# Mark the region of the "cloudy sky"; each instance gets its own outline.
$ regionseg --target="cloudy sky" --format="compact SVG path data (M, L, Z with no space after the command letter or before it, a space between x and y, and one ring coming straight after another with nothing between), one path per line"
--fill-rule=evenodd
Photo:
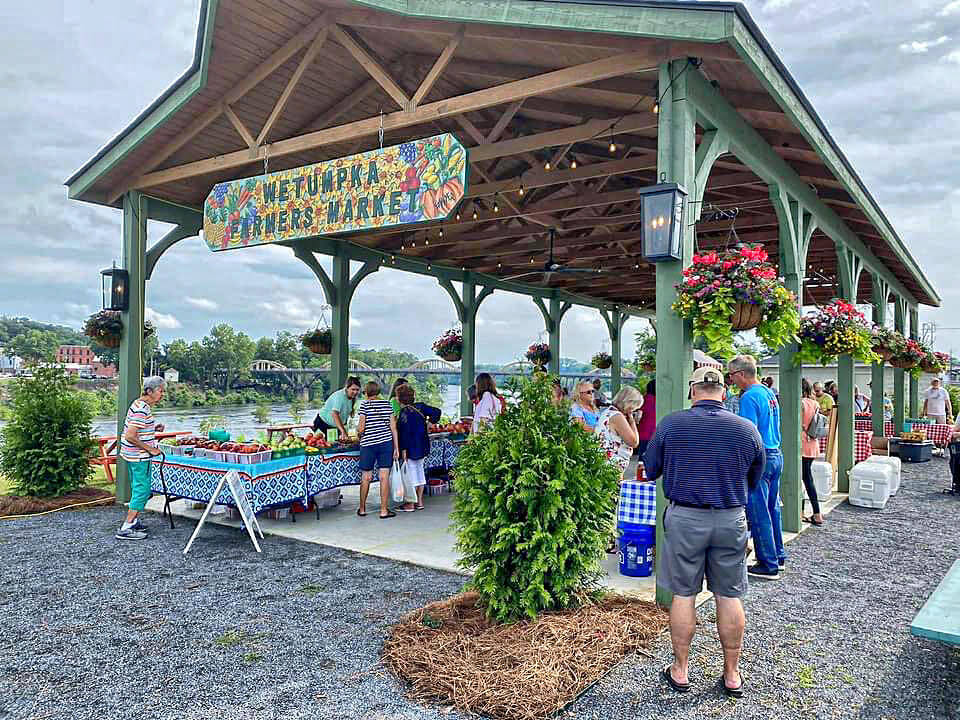
M0 2L0 22L9 29L0 45L0 125L6 140L0 184L0 268L0 313L77 325L100 304L98 271L120 256L120 212L68 201L63 181L159 94L191 63L199 0L35 0L30 3ZM960 0L927 0L835 3L831 0L767 0L745 3L944 298L941 310L921 310L921 320L938 323L937 346L960 352L960 285L956 281L955 251L960 220L960 82ZM315 325L324 300L311 271L280 248L257 248L213 257L198 241L185 241L164 256L148 289L149 313L160 328L161 339L200 337L221 320L256 337ZM432 340L456 319L450 300L434 281L384 269L361 283L353 304L351 340L364 346L395 347L427 358ZM503 362L513 359L542 332L542 317L528 298L496 292L480 310L478 360ZM606 329L597 312L577 309L567 314L563 326L563 355L586 360L606 341ZM643 328L643 321L630 320L627 332Z

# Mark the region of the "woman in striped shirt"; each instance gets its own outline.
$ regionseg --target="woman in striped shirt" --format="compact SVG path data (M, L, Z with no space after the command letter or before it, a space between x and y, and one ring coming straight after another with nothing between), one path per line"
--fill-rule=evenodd
M388 506L389 494L389 478L393 461L399 458L396 418L390 402L380 396L380 386L377 382L371 381L365 385L365 398L358 412L358 432L361 442L359 463L362 474L362 480L360 488L360 502L357 515L366 516L366 502L375 464L378 468L380 487L380 518L384 519L397 516Z

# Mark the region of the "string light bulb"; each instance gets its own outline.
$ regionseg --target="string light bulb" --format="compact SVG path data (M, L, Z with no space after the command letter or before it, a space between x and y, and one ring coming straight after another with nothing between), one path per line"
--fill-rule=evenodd
M428 271L432 269L432 265L431 264L427 264L426 268Z
M478 214L476 210L474 210L472 214L472 218L473 220L477 220L478 218Z
M502 263L498 263L497 268L498 270L502 269Z
M534 259L532 256L530 259L530 264L533 264L534 263Z
M440 228L439 231L439 237L441 240L444 236L444 232L443 228Z
M405 246L403 243L400 248L401 252L405 251Z
M612 135L611 135L609 147L608 148L610 153L613 154L617 151L617 146L614 141Z
M424 241L425 246L429 246L429 239L427 236Z
M411 248L415 248L416 246L416 245L415 241L412 241L411 244Z
M456 221L458 221L458 223L461 219L461 214L458 212L457 211L456 217Z
M659 102L655 102L653 106L652 112L657 115L660 111L660 107Z
M499 213L500 211L500 207L497 200L495 195L494 203L493 208L494 213Z
M576 159L573 159L570 166L573 170L577 169L578 165Z
M549 160L545 162L544 169L546 171L550 171L552 167L550 162Z
M391 262L394 263L396 262L396 257L395 255L391 255Z
M519 197L524 197L525 194L525 190L523 185L521 184L519 188L518 193Z

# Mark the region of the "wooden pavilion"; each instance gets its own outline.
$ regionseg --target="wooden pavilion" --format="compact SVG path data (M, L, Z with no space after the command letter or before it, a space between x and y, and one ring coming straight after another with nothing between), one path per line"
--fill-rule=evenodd
M896 328L917 336L917 306L940 304L936 291L743 6L726 2L390 0L202 0L194 63L169 89L67 181L70 198L123 208L123 261L132 287L121 354L120 413L139 392L145 287L160 256L179 240L199 234L205 200L217 183L305 165L442 133L453 133L470 152L467 190L456 217L410 227L396 226L342 236L322 235L284 243L317 274L333 312L332 382L346 375L350 300L360 280L384 265L436 278L451 296L464 327L463 376L474 371L474 322L480 302L496 289L527 294L542 311L555 359L559 359L560 320L572 304L597 308L608 324L614 361L613 383L620 383L621 325L630 314L657 319L659 413L684 407L691 354L690 327L670 311L676 284L695 250L727 244L732 222L722 211L739 208L735 227L740 240L764 244L791 288L808 304L835 296L873 304L874 321L884 322L892 305ZM639 249L637 188L670 181L688 188L681 261L646 264ZM784 529L796 531L800 526L799 395L801 374L788 347L781 356L785 472L782 487ZM839 364L840 489L853 462L853 362L846 356ZM556 259L569 267L598 270L594 273L542 273L549 231L554 230ZM177 224L169 234L148 245L147 219ZM902 416L906 380L898 370L895 407ZM333 257L332 276L316 260L322 253ZM917 384L909 383L910 412L917 410ZM117 496L128 492L122 471Z

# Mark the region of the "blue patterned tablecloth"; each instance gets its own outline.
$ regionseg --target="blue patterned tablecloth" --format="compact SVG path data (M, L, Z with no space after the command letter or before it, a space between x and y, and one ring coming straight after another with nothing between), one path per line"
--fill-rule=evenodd
M652 482L639 482L625 481L621 483L620 496L618 507L618 521L643 525L656 525L656 484Z
M308 495L311 495L340 486L361 484L361 472L359 468L359 449L329 454L308 455L305 471L307 478ZM445 438L431 440L431 448L424 465L425 470L437 467L451 468L463 443L456 443ZM374 473L374 482L378 482L378 475Z
M224 474L232 470L237 470L255 513L271 508L288 506L297 501L306 503L314 494L340 486L360 484L359 450L349 450L332 454L322 455L295 456L253 465L229 464L206 459L183 456L168 457L163 470L168 493L172 496L207 502ZM430 452L425 463L425 469L437 467L451 468L462 444L444 438L432 440ZM160 477L160 462L151 463L151 485L154 493L163 493ZM216 500L217 504L232 505L232 497L225 487Z
M308 498L304 456L291 457L252 465L241 465L218 462L202 458L176 456L168 457L163 467L163 476L168 492L172 496L191 499L201 502L208 502L222 476L231 470L237 471L255 513L271 508L288 506L297 501L306 502ZM155 461L151 463L151 486L154 493L162 493L159 462ZM225 486L215 501L219 504L233 505L232 496Z

